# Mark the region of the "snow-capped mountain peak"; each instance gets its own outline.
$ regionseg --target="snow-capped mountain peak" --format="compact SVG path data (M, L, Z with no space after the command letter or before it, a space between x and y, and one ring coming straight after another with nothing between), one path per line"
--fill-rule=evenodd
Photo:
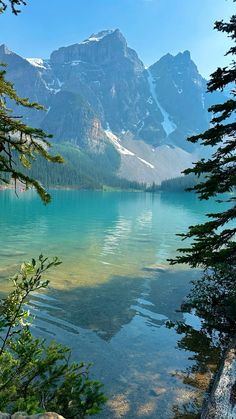
M165 178L168 174L162 167L168 167L170 177L177 176L191 158L188 152L193 152L195 145L187 142L186 138L207 129L209 125L207 109L212 104L206 97L206 82L199 73L197 67L191 58L189 51L185 51L176 55L167 54L147 69L134 50L129 47L125 38L119 30L115 29L94 33L83 42L60 48L52 53L49 61L38 58L23 58L8 49L5 45L0 46L0 62L6 62L7 78L14 83L17 91L32 100L42 104L47 109L46 113L26 109L22 110L22 116L31 124L53 134L55 142L64 142L71 143L90 153L99 150L101 154L108 146L116 156L116 165L120 164L120 175L129 179L151 182ZM170 156L174 163L175 170L169 166ZM158 157L162 153L162 160Z
M112 34L117 30L104 30L97 33L93 34L88 38L81 42L81 44L86 44L90 42L98 42L105 38L107 36Z

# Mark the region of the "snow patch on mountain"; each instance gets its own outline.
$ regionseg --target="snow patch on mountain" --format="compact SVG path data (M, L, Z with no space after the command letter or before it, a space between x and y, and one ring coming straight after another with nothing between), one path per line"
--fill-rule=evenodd
M108 128L105 132L110 141L111 141L119 153L123 155L135 157L136 158L144 164L150 168L154 170L155 166L144 159L138 156L134 153L123 146L120 141L121 141L110 129L108 124Z
M61 88L55 88L49 86L54 86L54 82L52 83L46 83L46 82L41 76L41 80L47 90L54 94L56 94L61 91Z
M149 167L153 169L155 168L155 166L143 159L137 156L138 160L139 160L143 163Z
M105 130L105 132L107 136L112 142L116 148L120 153L120 154L134 156L136 155L121 145L120 142L119 138L113 133L109 130Z
M160 110L163 116L164 120L162 123L163 128L166 133L167 137L168 136L173 132L174 132L177 127L176 126L173 121L172 121L170 116L161 105L157 97L155 89L155 81L152 75L150 70L147 69L147 71L148 77L147 77L152 98L148 98L149 103L151 103L152 99L153 98L156 104Z
M77 66L82 63L84 63L84 61L80 60L74 60L67 63L68 64L72 66Z
M140 140L135 139L131 134L127 134L124 140L121 138L121 143L125 144L128 149L134 154L136 158L128 155L121 155L121 162L118 174L121 178L125 178L131 181L144 182L150 185L154 182L159 185L162 180L180 176L182 171L188 167L191 167L193 156L180 148L172 145L162 145L154 148L150 145Z
M84 41L81 42L81 44L86 44L90 42L98 42L102 40L102 39L108 35L113 33L115 31L111 30L106 30L108 31L104 31L97 33L99 34L92 34L89 38L84 40Z
M35 67L43 69L47 69L45 65L44 64L44 60L40 58L26 58L26 59L29 63Z
M56 94L61 91L61 88L64 84L64 82L61 82L57 77L52 79L52 81L51 82L47 82L44 78L42 73L40 71L39 74L40 78L46 89L52 93L52 94Z

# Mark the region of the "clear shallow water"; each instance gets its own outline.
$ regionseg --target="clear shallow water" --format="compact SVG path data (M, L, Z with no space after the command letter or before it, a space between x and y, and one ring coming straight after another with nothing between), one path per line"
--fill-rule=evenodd
M182 384L174 372L182 370L191 365L190 352L177 350L176 345L179 338L174 331L165 328L165 320L181 319L182 314L175 311L189 290L189 281L199 274L184 268L169 268L166 259L175 255L175 250L181 243L175 234L186 230L187 226L203 221L205 213L214 211L216 204L207 202L199 203L195 196L190 194L175 194L113 193L66 191L52 191L53 203L45 207L33 192L22 194L19 200L12 191L0 192L0 276L2 291L6 289L6 277L15 270L19 263L43 253L49 256L58 255L64 263L48 275L52 283L46 295L35 295L31 302L36 318L34 326L34 333L58 340L72 347L73 359L94 362L93 374L105 384L105 391L110 398L107 406L99 418L173 418L172 406L190 400L192 390Z

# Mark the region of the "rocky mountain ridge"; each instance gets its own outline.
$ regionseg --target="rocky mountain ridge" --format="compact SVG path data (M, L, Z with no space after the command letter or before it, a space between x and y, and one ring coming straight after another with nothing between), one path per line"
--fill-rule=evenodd
M183 169L191 164L194 146L187 143L186 137L200 132L208 127L209 123L207 111L210 101L205 93L206 82L199 73L188 51L175 55L167 54L147 69L134 50L128 47L126 40L120 31L117 29L100 32L77 44L60 48L52 53L49 60L37 58L24 58L8 50L5 45L0 45L0 61L7 64L7 78L13 82L19 94L41 103L46 107L46 113L32 110L22 110L22 116L28 122L54 134L54 141L60 143L70 143L79 147L86 152L99 154L105 153L108 146L114 147L120 158L120 167L116 174L130 180L159 183L163 179L178 176Z

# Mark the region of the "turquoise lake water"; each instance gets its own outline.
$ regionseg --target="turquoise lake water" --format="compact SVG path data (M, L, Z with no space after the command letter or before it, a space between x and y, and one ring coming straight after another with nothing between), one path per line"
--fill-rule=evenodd
M49 274L50 288L45 294L33 295L31 306L36 317L33 328L36 335L42 335L49 339L55 339L71 347L73 359L93 362L92 374L104 383L109 402L99 418L173 418L173 405L180 405L193 397L193 389L183 384L176 372L191 366L191 352L182 351L176 348L179 337L174 330L165 328L165 320L183 320L183 314L175 312L189 291L191 279L198 277L199 273L181 266L169 267L166 259L174 256L181 240L174 234L186 231L187 227L205 220L204 214L216 210L216 203L199 202L195 195L186 193L176 194L172 193L148 194L142 193L108 192L52 191L53 202L45 207L33 192L22 193L18 199L13 191L0 192L0 268L1 292L8 288L7 276L15 272L19 264L42 253L50 257L56 255L62 259L63 264ZM198 319L186 314L186 321L198 325Z

